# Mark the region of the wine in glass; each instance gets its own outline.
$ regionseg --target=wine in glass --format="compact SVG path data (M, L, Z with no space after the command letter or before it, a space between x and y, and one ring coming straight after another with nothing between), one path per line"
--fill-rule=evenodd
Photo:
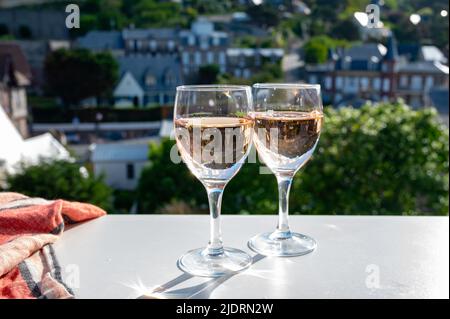
M274 232L263 233L251 238L248 244L251 249L263 255L276 256L296 256L306 254L314 250L316 246L315 240L308 236L290 231L288 220L288 210L289 192L293 178L297 171L304 166L311 157L318 143L323 120L322 104L319 85L297 84L268 84L254 84L254 103L255 111L253 115L255 120L253 140L260 158L277 178L279 197L279 211L278 226Z
M220 219L222 194L226 185L240 169L248 155L251 146L254 122L250 115L252 108L251 88L247 86L223 85L201 85L197 86L183 86L177 87L174 115L175 135L177 146L183 160L193 174L199 179L206 189L210 208L210 239L207 247L193 250L180 257L178 264L181 269L193 275L215 277L237 272L250 266L252 259L247 253L237 249L224 247L222 243Z

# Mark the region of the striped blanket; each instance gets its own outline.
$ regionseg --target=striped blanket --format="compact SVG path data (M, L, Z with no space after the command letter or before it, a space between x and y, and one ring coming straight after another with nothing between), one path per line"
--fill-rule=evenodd
M61 270L51 244L55 242L62 233L66 225L75 223L102 216L106 214L102 209L89 204L57 200L51 201L38 198L32 198L16 193L0 193L0 298L74 298L73 291L62 281Z

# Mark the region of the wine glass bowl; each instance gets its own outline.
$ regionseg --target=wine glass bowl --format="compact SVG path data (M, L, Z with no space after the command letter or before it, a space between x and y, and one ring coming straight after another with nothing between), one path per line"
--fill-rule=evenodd
M279 219L277 229L273 232L260 234L250 239L248 244L251 249L263 255L280 256L296 256L305 254L314 250L316 246L315 240L305 235L291 232L288 223L288 207L289 193L293 177L307 162L311 157L318 143L323 122L323 116L319 85L299 84L267 84L254 84L255 111L252 115L255 121L253 138L259 157L277 178L279 194Z
M251 146L254 121L251 115L253 110L252 103L251 88L247 86L223 85L199 85L197 86L181 86L177 88L174 113L175 139L182 158L190 170L202 183L207 191L210 208L210 240L207 247L193 250L180 257L178 264L183 271L199 276L217 277L237 272L250 266L252 259L248 254L238 249L223 247L221 235L220 220L220 213L223 190L230 179L236 175L247 157Z

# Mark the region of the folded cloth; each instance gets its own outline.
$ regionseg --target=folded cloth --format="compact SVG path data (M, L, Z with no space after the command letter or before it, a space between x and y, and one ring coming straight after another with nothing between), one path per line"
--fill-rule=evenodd
M0 192L0 298L74 298L73 291L62 281L61 270L55 255L52 245L63 232L65 225L80 222L105 215L103 210L90 204L57 200L51 201L40 198L30 198L21 194Z

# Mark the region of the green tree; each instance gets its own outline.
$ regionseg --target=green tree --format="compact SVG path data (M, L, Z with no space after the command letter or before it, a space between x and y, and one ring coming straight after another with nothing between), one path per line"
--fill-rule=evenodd
M32 37L32 32L30 28L28 26L24 25L20 25L18 29L18 34L20 39L31 39Z
M48 88L50 92L60 97L65 105L73 105L78 103L85 98L105 96L109 94L118 79L118 64L109 52L97 53L93 53L84 49L79 49L71 50L61 49L51 53L46 57L45 64L45 73L47 80Z
M312 159L296 176L290 198L290 211L294 214L417 214L448 215L449 173L449 131L439 122L436 110L429 108L415 111L400 102L393 104L367 105L360 109L344 108L337 110L327 108L325 112L324 127L318 146ZM207 212L207 197L204 189L183 163L175 164L170 161L170 151L174 145L174 141L166 140L159 145L153 144L150 151L150 165L144 170L139 183L138 195L142 213L153 213L160 208L175 203L187 203L190 211ZM273 174L260 174L260 163L246 163L235 177L227 185L222 206L225 213L275 214L277 210L277 187ZM171 205L179 209L184 205Z
M312 41L307 42L304 47L304 58L305 62L311 64L322 63L326 62L328 54L329 49L325 44L318 41L314 41L310 40Z
M346 20L341 21L335 25L332 29L331 33L335 38L344 39L350 41L355 41L359 39L360 38L359 31L357 27L354 22L350 19L346 19Z
M0 23L0 36L10 35L9 34L9 29L7 25L2 23Z
M401 102L393 104L367 105L360 109L344 108L340 110L327 109L325 113L324 128L320 141L312 160L295 178L291 200L292 211L313 214L448 214L449 131L439 122L437 112L429 107L415 112Z
M95 177L84 168L77 164L61 160L56 161L44 161L36 165L25 165L24 163L17 174L7 176L7 190L24 194L33 197L40 197L48 199L63 199L72 201L87 202L98 206L106 210L111 210L111 199L112 191L103 181L103 177Z
M304 58L306 63L321 63L326 62L329 50L334 49L338 47L348 47L351 43L344 39L333 39L327 36L314 36L306 42L303 48L304 52Z
M149 158L150 164L143 169L138 183L137 196L139 203L139 212L146 213L153 213L159 208L170 202L174 199L185 202L192 207L200 207L202 202L206 203L207 197L204 189L200 182L192 175L183 163L176 164L171 161L170 156L171 151L174 145L173 141L167 139L163 139L160 144L150 143L149 154Z
M200 67L198 72L197 81L198 84L213 84L217 83L219 79L220 69L218 65L214 64L209 64L211 65L205 65Z
M266 5L250 5L245 11L255 24L260 25L266 27L270 27L277 26L280 21L280 16L278 10L270 6Z

